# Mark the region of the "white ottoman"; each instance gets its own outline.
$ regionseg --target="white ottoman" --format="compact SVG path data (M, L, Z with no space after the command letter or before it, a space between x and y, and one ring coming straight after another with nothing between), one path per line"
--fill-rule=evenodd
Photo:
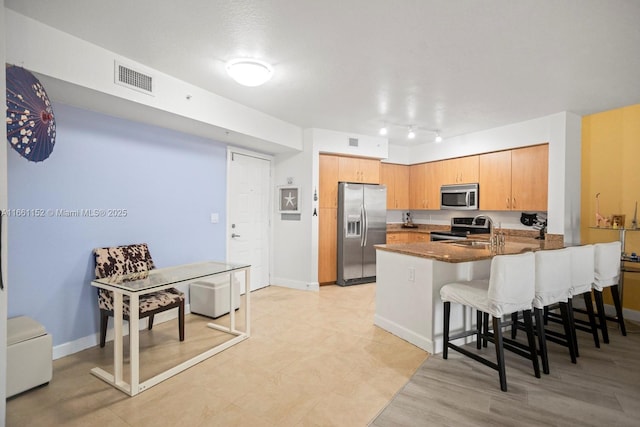
M7 324L7 373L6 396L9 397L43 384L48 383L52 378L52 338L41 324L25 315L8 319Z
M228 275L224 275L207 281L201 281L190 283L190 313L201 314L209 317L216 318L229 313L229 284L230 280ZM238 310L240 301L240 283L235 279L233 288L234 292L233 298L234 308Z

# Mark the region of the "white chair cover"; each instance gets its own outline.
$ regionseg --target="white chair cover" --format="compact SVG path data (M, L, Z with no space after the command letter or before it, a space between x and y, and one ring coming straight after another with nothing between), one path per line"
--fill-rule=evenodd
M621 244L618 240L614 242L606 243L599 243L595 244L595 266L594 289L598 291L602 292L603 288L618 284L619 282L621 255Z
M582 294L586 292L591 291L595 277L594 273L595 267L595 251L593 245L585 245L581 246L574 246L568 248L571 255L571 295L574 296Z
M533 307L540 309L559 302L567 302L571 295L571 254L568 249L560 249L558 250L549 250L539 251L535 253L535 297L533 300Z
M478 280L455 282L443 286L440 290L441 300L454 302L469 306L498 318L514 312L531 309L531 304L534 297L535 257L532 251L523 254L511 255L499 255L492 258L490 276L489 280Z

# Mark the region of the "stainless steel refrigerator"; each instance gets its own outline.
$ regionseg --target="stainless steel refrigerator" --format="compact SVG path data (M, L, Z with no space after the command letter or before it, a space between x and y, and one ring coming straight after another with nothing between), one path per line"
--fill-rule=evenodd
M338 190L338 260L337 284L343 286L371 282L375 281L376 271L376 252L373 245L386 243L386 187L382 185L348 183L340 182Z

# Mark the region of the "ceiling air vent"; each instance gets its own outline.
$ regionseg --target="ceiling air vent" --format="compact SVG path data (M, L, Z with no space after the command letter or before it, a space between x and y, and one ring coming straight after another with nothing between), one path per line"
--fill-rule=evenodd
M358 139L356 138L349 138L349 146L354 147L358 147Z
M154 95L154 91L153 76L135 70L116 61L115 64L115 83L149 95Z

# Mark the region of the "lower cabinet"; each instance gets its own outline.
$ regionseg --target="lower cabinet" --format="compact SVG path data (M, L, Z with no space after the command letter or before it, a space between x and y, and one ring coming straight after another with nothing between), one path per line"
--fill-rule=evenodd
M390 232L387 232L387 244L403 243L424 242L430 241L430 234L422 232L402 231L394 231Z

